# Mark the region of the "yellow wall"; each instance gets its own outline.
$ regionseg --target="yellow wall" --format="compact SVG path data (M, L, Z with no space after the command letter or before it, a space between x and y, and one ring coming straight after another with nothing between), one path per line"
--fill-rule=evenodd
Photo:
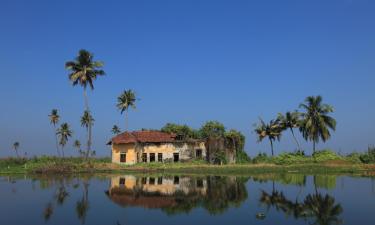
M137 156L135 150L135 145L133 144L122 144L116 145L118 144L113 144L112 147L112 162L119 163L120 163L120 153L126 153L126 163L124 164L133 164L137 162Z

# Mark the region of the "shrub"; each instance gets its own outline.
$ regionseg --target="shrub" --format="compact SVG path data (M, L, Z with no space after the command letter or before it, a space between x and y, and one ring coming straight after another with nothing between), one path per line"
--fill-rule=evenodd
M258 153L258 155L253 158L252 162L255 163L268 163L272 162L272 158L267 156L267 154L265 153Z
M240 163L239 164L251 162L251 159L250 158L245 151L237 151L236 156L236 163Z
M276 164L288 165L293 164L304 163L310 160L309 158L304 155L304 152L300 151L292 153L282 153L273 159L273 162Z
M316 162L320 162L332 160L342 159L343 158L336 153L331 150L326 149L328 150L323 150L313 153L313 157Z
M359 153L353 152L355 153L352 153L348 154L345 158L346 160L351 162L354 163L360 163L362 162L360 158L361 158L362 155Z
M368 151L360 156L361 163L362 162L367 164L370 163L375 163L375 147L368 147Z

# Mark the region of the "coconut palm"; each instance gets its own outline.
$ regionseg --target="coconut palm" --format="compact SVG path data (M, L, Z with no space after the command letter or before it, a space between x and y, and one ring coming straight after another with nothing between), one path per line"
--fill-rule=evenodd
M118 135L120 132L121 134L121 132L120 128L116 125L115 124L112 128L111 132L115 135Z
M73 85L73 86L78 85L82 86L84 91L85 107L85 111L89 111L88 99L86 91L88 85L93 91L94 87L93 84L97 77L105 75L105 71L101 69L104 64L100 61L94 61L93 59L94 55L86 50L80 50L78 55L74 61L69 61L65 63L65 68L70 71L69 78ZM93 124L89 124L88 131L89 137L87 153L91 150L91 125Z
M18 158L19 158L18 149L20 145L20 143L18 142L14 142L13 145L13 149L15 150L17 157Z
M86 160L89 155L91 150L91 142L92 144L91 135L91 128L93 125L95 120L93 118L90 112L91 111L85 110L83 115L81 118L81 126L86 128L87 134L87 148L85 158L86 156Z
M127 132L128 128L128 111L130 107L134 109L136 108L135 102L137 100L134 92L130 89L128 90L124 90L124 91L117 99L117 108L121 111L121 115L124 111L125 113L125 129Z
M276 139L277 140L279 141L281 136L281 130L282 130L280 126L279 121L278 119L274 120L272 120L267 124L261 119L260 118L260 123L254 130L258 136L258 142L261 142L264 138L268 137L269 140L271 145L271 149L272 157L274 154L274 150L273 143Z
M299 121L300 115L300 113L296 111L293 112L286 112L284 116L282 113L279 113L278 116L278 120L280 121L280 125L282 129L289 129L292 134L293 138L297 145L299 151L300 150L301 150L300 144L299 143L295 136L293 128L298 128L300 124L300 119Z
M342 224L342 219L339 218L339 217L343 210L340 204L335 204L335 199L327 194L324 197L321 193L317 193L313 195L309 195L305 197L304 205L305 209L315 218L315 220L313 224L321 225Z
M56 134L58 135L59 139L59 144L61 145L62 149L62 155L64 158L64 147L68 141L69 137L71 137L73 132L70 129L70 127L68 123L65 123L61 124L61 125L59 129L58 128Z
M56 126L58 123L60 119L60 117L58 113L58 110L56 109L52 109L51 114L49 116L50 122L53 126L55 136L56 148L58 156L60 156L59 148L58 143L58 139L56 133Z
M303 109L307 111L301 114L302 118L300 126L300 130L305 140L309 140L313 142L313 151L315 154L316 147L316 143L318 143L320 139L324 142L328 140L331 136L330 130L335 130L336 126L336 120L328 115L334 111L333 107L327 104L323 104L322 101L323 100L321 96L310 96L305 99L305 103L299 105Z
M81 157L82 155L81 144L79 140L75 140L73 144L73 147L75 147L79 153Z

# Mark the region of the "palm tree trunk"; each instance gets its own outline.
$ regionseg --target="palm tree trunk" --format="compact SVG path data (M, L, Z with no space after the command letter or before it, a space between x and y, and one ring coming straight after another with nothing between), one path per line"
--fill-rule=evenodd
M270 140L269 138L271 146L271 151L273 157L274 155L273 142L271 138Z
M57 156L60 157L60 154L58 144L58 137L56 133L56 128L54 124L55 141L56 143Z
M89 144L90 146L89 141L89 125L86 129L87 139L87 147L85 155L85 159L87 160L89 152Z
M128 131L128 109L126 109L125 116L125 131Z
M315 153L316 149L316 143L314 139L313 141L313 153Z
M64 147L62 145L62 156L64 159Z
M300 144L299 143L295 136L294 132L292 128L290 128L291 132L295 142L296 142L298 149L299 150L301 150Z
M91 150L91 141L92 137L91 133L92 127L91 120L88 126L88 130L87 145L87 149L85 158L87 159L89 157L89 153ZM85 106L85 110L89 112L89 107L88 98L85 86L84 89L84 94Z
M19 158L18 150L16 148L15 150L17 158Z

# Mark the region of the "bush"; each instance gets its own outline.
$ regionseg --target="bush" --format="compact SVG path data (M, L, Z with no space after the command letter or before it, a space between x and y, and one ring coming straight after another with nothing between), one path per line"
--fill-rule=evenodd
M251 162L251 159L250 158L245 151L237 151L236 156L236 163L242 164L245 163Z
M367 152L359 156L361 162L364 163L368 164L369 163L375 163L375 147L368 147L368 151Z
M304 163L311 160L309 158L305 156L303 151L296 151L298 152L290 153L282 153L280 154L276 157L273 160L275 164L286 165L302 163Z
M355 163L362 163L361 159L360 159L362 155L359 153L353 152L355 153L351 153L346 156L345 159L350 162Z
M266 153L258 153L258 155L253 158L252 162L255 163L268 163L272 162L272 157L268 157Z
M320 162L332 160L342 159L343 158L336 153L331 150L326 149L328 150L323 150L313 153L313 157L316 162Z

